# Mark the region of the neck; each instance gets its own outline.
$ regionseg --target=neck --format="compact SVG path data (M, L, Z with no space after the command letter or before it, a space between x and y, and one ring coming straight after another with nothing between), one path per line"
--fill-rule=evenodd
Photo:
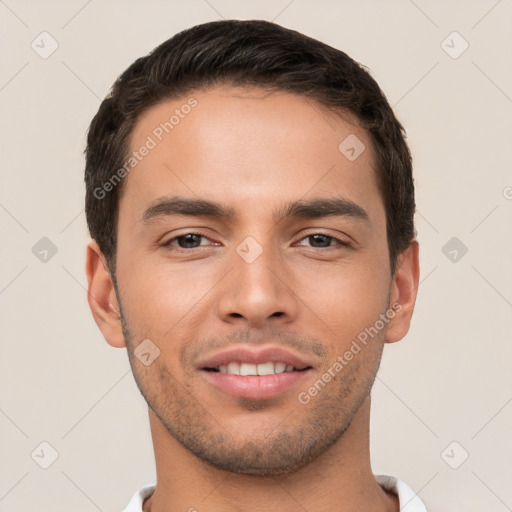
M154 493L144 502L144 512L202 511L217 512L251 511L256 509L267 512L275 511L290 512L298 510L324 510L346 512L361 510L371 510L375 512L397 512L399 507L397 498L388 494L377 484L371 470L369 452L369 425L370 399L367 398L357 413L349 427L335 444L314 461L293 474L275 477L265 477L230 473L215 468L200 460L182 447L168 432L153 412L149 409L150 423L154 447L157 477L157 483Z

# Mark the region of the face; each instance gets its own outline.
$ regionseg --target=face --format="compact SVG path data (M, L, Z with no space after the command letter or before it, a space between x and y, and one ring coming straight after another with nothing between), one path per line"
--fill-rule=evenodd
M368 395L377 370L385 337L400 315L389 309L397 295L390 271L384 206L378 192L368 133L304 97L287 93L225 87L193 92L188 97L155 105L139 119L131 138L131 150L152 146L125 178L119 211L116 274L123 329L134 376L143 396L168 433L190 452L218 468L239 473L273 475L292 472L312 461L337 442ZM339 145L349 136L366 148L356 159ZM171 130L161 128L175 114Z

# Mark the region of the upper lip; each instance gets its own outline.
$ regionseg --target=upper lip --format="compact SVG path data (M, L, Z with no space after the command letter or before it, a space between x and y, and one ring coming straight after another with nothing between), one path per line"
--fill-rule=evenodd
M216 368L222 365L226 365L231 362L235 362L251 364L262 364L270 361L275 362L281 362L294 367L295 369L301 370L312 366L298 356L284 349L273 346L253 348L239 346L225 350L202 360L198 363L199 369Z

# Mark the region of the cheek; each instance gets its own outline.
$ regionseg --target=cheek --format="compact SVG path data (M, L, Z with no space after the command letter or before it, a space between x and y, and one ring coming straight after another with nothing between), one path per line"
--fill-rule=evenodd
M123 265L119 265L118 280L121 284L120 291L123 307L123 311L129 323L130 328L140 335L155 339L174 338L188 328L191 322L202 309L201 305L205 302L208 293L219 279L212 266L199 263L192 269L193 263L186 266L172 265L168 262L156 262L151 258L147 258L144 264L137 264L133 261Z
M314 313L313 318L319 319L319 327L334 339L337 344L348 342L361 331L375 323L381 313L387 309L387 300L389 292L389 277L386 273L381 262L375 264L368 259L360 265L330 265L323 267L317 266L314 273L304 270L296 276L294 291Z

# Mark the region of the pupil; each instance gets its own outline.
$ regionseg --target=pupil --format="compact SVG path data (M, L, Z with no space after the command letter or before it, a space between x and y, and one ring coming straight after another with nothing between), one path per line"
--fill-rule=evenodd
M192 248L197 247L196 242L200 242L200 235L194 234L188 234L179 238L178 243L179 246L183 248Z
M311 244L312 240L315 242L320 242L320 246L323 247L329 247L330 245L330 238L325 235L319 234L315 234L317 235L312 235L308 238L310 238L310 242ZM324 242L322 245L322 241Z

